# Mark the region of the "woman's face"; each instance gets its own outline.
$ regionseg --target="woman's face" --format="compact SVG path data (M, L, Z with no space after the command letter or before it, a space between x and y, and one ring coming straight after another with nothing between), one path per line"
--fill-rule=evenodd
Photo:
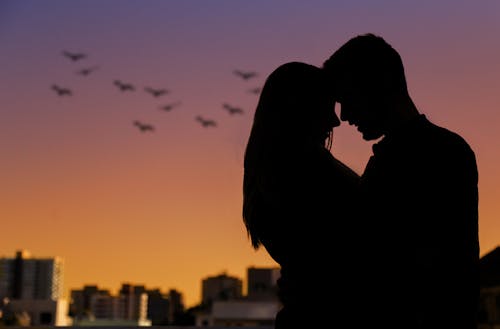
M319 143L323 144L330 134L334 127L340 126L340 121L335 111L335 103L334 99L329 95L323 94L316 96L317 102L308 111L312 111L313 117L312 125L311 130L314 139Z

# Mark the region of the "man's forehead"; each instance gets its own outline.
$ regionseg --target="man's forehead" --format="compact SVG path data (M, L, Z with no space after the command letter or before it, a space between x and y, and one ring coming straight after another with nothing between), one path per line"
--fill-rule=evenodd
M338 80L338 82L334 87L334 97L340 101L340 100L344 100L344 99L353 97L356 93L357 88L356 87L354 83L350 80Z

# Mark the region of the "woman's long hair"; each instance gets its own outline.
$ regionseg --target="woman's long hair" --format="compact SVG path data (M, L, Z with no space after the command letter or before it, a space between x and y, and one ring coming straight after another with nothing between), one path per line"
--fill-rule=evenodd
M326 86L322 70L312 65L299 62L290 62L280 66L269 75L262 90L254 116L253 122L244 157L243 198L243 219L253 247L257 249L262 243L262 233L266 223L264 217L268 211L268 206L262 197L261 191L266 182L266 178L272 176L276 169L277 160L298 145L308 139L314 126L312 122L318 119L319 114L314 102L320 95L324 95ZM331 132L325 146L329 149L331 145Z

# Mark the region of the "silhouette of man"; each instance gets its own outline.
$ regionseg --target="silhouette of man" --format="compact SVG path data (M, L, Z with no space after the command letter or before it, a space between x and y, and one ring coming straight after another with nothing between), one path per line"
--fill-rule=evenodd
M341 120L355 126L366 141L380 139L373 147L373 153L361 177L360 222L363 250L365 256L362 283L366 300L363 306L367 323L381 325L386 328L431 328L469 329L476 328L479 291L478 192L478 174L475 155L465 140L456 133L434 124L417 109L408 92L403 64L399 53L381 37L373 34L366 34L353 37L330 56L324 63L323 68L328 74L333 92L341 107Z

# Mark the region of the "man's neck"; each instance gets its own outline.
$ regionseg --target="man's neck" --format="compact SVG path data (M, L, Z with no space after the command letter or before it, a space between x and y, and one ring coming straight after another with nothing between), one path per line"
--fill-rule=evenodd
M394 106L394 111L392 112L387 131L386 136L398 130L403 127L409 122L417 118L420 114L418 110L410 97L409 96L397 102Z

